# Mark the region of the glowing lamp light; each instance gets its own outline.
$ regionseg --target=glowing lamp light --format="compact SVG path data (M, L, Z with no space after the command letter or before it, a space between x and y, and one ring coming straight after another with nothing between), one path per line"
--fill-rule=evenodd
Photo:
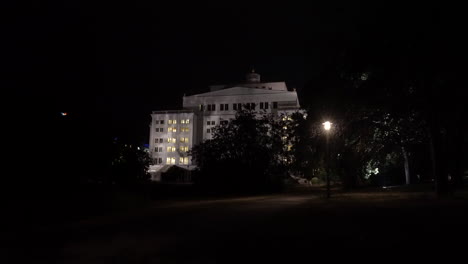
M327 131L331 129L331 127L332 123L328 121L325 122L321 125L323 125L325 130Z
M63 116L67 116L69 114L66 112L61 112L62 117Z

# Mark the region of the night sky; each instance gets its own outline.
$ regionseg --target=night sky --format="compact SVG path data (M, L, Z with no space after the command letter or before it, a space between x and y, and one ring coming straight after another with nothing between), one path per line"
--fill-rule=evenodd
M208 91L208 85L243 81L245 73L253 66L265 81L286 81L289 88L297 88L300 94L320 87L306 86L324 67L340 63L340 56L351 49L366 59L392 57L409 43L420 45L412 48L423 58L435 50L445 54L448 42L462 46L455 40L462 37L460 17L456 7L425 4L404 5L393 2L373 4L356 1L318 5L296 6L282 4L260 5L187 5L180 2L171 6L154 1L101 2L77 1L35 3L25 6L13 6L4 33L6 55L4 59L5 86L19 102L15 112L22 121L25 115L39 122L48 121L52 128L61 111L70 112L68 118L87 120L98 129L103 128L109 131L109 136L119 136L130 142L142 144L148 141L150 116L151 110L179 109L182 105L182 95ZM442 45L427 48L427 43L437 43Z

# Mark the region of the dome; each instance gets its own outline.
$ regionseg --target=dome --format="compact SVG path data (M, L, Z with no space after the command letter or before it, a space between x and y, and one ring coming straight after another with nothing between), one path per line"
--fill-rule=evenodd
M260 81L260 74L257 73L256 74L254 69L252 69L252 71L246 75L246 81L249 83L259 83Z

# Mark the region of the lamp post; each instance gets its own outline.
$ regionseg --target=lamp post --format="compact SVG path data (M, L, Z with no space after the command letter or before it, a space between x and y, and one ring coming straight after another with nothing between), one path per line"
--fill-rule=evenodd
M327 121L322 124L324 128L325 132L326 140L326 156L325 160L326 164L326 176L327 194L327 199L330 198L330 186L329 167L329 155L330 157L329 150L329 140L331 127L332 123L328 121Z

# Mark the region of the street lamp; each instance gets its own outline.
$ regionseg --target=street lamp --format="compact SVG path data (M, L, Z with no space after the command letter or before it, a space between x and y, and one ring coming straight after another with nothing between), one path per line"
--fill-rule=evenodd
M329 168L329 162L330 164L329 158L330 154L329 153L329 140L332 123L328 121L325 122L321 124L323 125L325 131L326 139L326 173L327 191L327 198L330 198L330 187Z

